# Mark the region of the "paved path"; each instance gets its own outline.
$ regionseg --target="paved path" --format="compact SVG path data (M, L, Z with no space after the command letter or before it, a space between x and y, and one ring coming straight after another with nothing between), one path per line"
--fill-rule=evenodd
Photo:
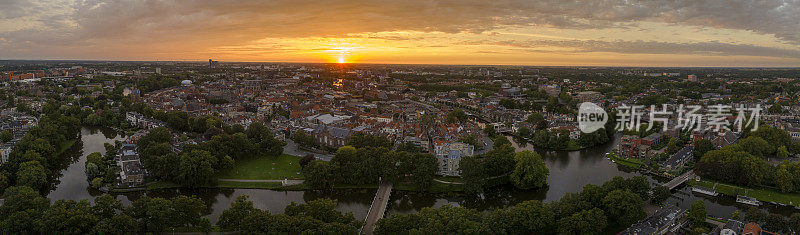
M481 155L493 150L494 143L492 139L488 137L482 137L481 140L483 145L483 149L481 150L475 150L473 155Z
M725 225L725 223L718 221L707 218L706 221L706 222L714 225L720 228L724 227Z
M365 224L361 231L362 234L366 234L370 235L372 234L376 224L379 219L383 218L385 212L388 205L389 198L391 194L392 188L392 183L387 181L382 181L377 191L365 220Z
M692 170L688 172L687 172L680 176L676 177L664 185L665 186L671 190L682 184L695 176L694 171Z
M437 179L433 179L433 181L446 184L458 185L462 185L465 183L459 182L455 182L445 181Z
M329 161L332 159L333 155L327 154L323 154L311 152L300 149L298 145L290 139L286 139L285 142L287 143L284 147L284 151L283 153L291 155L296 156L302 157L308 154L310 154L314 155L316 159L324 161Z
M446 184L458 185L462 185L465 183L461 182L457 182L447 181L436 179L434 177L433 181ZM508 176L511 173L507 173L505 174L486 178L487 180L496 179L502 177Z
M259 180L239 179L220 179L217 181L237 182L278 182L282 183L282 186L296 185L301 184L305 181L303 180Z

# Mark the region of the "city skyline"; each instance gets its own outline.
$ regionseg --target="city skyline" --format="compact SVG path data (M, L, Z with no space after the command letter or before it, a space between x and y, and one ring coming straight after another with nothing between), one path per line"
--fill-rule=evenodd
M247 2L164 1L108 2L100 1L34 1L30 2L0 2L0 60L80 60L203 61L209 58L222 61L256 62L415 64L570 66L698 67L800 67L800 31L796 23L800 21L800 4L795 1L646 1L499 1L487 2L405 1L401 2L361 1L329 1L323 2L297 1Z

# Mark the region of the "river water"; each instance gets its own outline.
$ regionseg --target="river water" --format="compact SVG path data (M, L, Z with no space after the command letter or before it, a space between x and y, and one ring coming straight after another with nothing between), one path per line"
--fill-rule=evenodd
M614 142L578 151L536 151L541 154L550 172L548 179L548 187L532 191L522 191L507 187L491 188L484 194L467 196L462 194L434 195L425 193L394 191L391 196L391 200L387 213L414 213L425 207L436 207L448 204L483 210L515 204L527 200L540 200L547 201L558 200L567 193L579 193L585 184L601 184L616 176L628 178L642 174L614 163L604 157L605 153L611 150L619 138L615 138ZM338 210L345 212L352 212L357 219L365 217L375 193L375 189L310 191L280 191L260 189L171 189L146 192L148 196L169 197L180 195L193 195L206 201L208 217L212 222L216 222L221 212L229 207L238 195L247 195L257 208L268 210L272 213L282 213L286 205L293 202L300 203L320 198L330 198L338 200ZM91 199L103 193L89 188L84 171L86 156L93 152L105 152L103 144L125 139L108 130L82 128L80 146L73 148L72 161L62 172L59 184L46 196L52 200L65 199L80 200ZM695 200L704 200L709 214L716 217L729 218L732 213L737 210L744 213L748 206L736 203L735 198L723 196L714 198L694 193L686 186L673 191L673 196L666 202L688 209ZM145 192L114 194L126 205L142 196ZM770 212L788 215L796 211L792 208L766 205L761 208ZM531 144L519 144L510 138L517 151L534 150ZM652 184L664 183L648 176Z

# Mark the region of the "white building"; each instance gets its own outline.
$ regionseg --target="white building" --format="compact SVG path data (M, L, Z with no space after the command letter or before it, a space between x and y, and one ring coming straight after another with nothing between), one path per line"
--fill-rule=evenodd
M9 156L13 149L14 145L15 144L13 144L8 143L1 146L0 147L0 154L1 158L0 159L0 163L4 163L8 161Z
M127 112L126 115L126 119L130 124L134 126L138 126L143 128L150 129L161 127L165 127L167 125L164 122L159 120L148 118L141 114L134 112Z
M461 158L467 156L472 156L474 153L474 146L465 143L459 142L436 141L434 144L434 153L439 163L439 170L438 174L448 176L460 176L461 172L459 165Z

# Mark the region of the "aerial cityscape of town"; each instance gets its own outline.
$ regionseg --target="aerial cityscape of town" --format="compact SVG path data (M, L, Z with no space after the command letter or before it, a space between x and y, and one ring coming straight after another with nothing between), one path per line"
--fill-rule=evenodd
M0 0L0 234L569 234L627 234L797 235L800 231L800 1L794 0L403 0L269 0L118 0Z
M797 228L800 209L800 104L800 69L561 67L251 63L208 62L139 62L5 61L2 66L2 137L3 228L7 231L31 231L33 223L48 230L108 233L163 231L199 231L377 233L416 231L427 233L619 233L627 234L736 232L760 230L787 233ZM579 129L578 106L587 101L610 111L607 121L596 131L587 134ZM725 126L715 129L712 116L703 117L692 130L679 108L728 106L722 116ZM736 129L739 105L750 108Z

